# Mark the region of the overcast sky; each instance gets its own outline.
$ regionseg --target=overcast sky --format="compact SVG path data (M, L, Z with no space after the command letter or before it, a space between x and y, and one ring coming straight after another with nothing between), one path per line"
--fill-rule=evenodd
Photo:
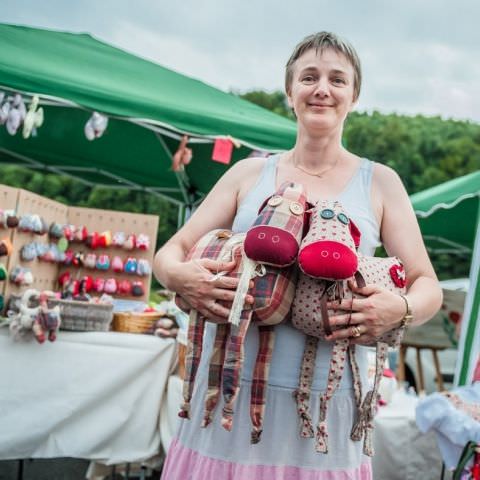
M318 0L169 0L0 0L0 21L77 32L88 32L98 38L175 70L225 90L245 91L253 89L282 90L284 65L296 43L308 34L322 30L331 30L349 39L356 48L362 60L364 79L358 110L375 110L412 114L440 115L445 118L470 119L480 123L480 1L472 0L338 0L334 1Z

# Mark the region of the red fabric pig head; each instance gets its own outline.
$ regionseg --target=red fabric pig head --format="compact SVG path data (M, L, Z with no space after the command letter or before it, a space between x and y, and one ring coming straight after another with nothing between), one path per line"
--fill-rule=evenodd
M360 231L347 215L339 202L335 201L319 201L311 212L310 225L309 231L301 245L298 260L301 270L307 275L317 278L336 280L346 279L354 275L358 266L358 262L356 250L360 242Z

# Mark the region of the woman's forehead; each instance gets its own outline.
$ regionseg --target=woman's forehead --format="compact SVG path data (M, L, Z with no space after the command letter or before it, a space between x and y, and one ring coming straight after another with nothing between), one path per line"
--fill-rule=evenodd
M341 72L349 73L353 74L353 67L350 62L344 54L340 52L338 52L331 48L326 48L322 50L317 50L313 48L303 53L295 62L295 70L299 71L307 69L311 69L326 68L330 70L335 70Z

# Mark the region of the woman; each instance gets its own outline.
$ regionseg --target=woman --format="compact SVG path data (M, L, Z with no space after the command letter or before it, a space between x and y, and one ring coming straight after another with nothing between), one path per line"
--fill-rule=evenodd
M407 299L413 311L414 325L426 322L441 305L441 291L424 246L417 222L407 194L397 174L388 167L361 158L347 151L341 144L344 121L358 99L361 82L360 64L356 52L348 43L331 33L322 32L305 38L296 48L286 66L286 91L289 104L297 117L298 129L296 144L291 151L265 159L251 158L237 163L221 178L189 221L156 255L154 272L162 284L181 295L191 306L215 322L224 322L230 312L217 301L233 301L237 279L214 276L216 272L232 269L234 264L204 259L199 262L184 262L186 254L201 236L216 228L231 228L235 231L245 231L253 223L262 202L287 180L304 184L309 202L313 203L321 199L339 199L362 233L360 252L372 256L381 239L389 255L395 255L403 259L409 284ZM264 428L261 443L250 446L249 389L258 343L258 329L249 329L245 344L245 362L232 433L222 429L218 416L208 428L200 428L208 362L216 325L212 323L207 326L204 351L197 379L198 390L192 401L192 420L182 420L180 431L168 454L163 475L164 480L205 479L288 479L292 480L345 479L371 479L371 466L368 458L362 455L362 442L352 442L349 437L355 410L351 371L347 368L339 389L330 403L328 418L330 433L328 454L315 453L312 439L300 439L292 391L297 387L305 336L289 324L276 326L276 339L270 372ZM368 298L353 302L352 328L341 315L331 318L331 324L341 327L328 340L355 337L354 342L360 345L368 343L372 338L400 325L406 314L406 304L402 298L372 284L356 290ZM321 342L318 349L312 395L312 412L318 412L318 395L325 387L332 342ZM366 348L357 346L357 361L362 371L366 371Z

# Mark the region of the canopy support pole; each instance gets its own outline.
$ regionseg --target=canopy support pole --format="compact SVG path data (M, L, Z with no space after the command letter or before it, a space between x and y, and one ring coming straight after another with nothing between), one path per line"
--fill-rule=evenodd
M461 326L461 331L459 343L459 349L454 382L455 386L461 386L471 384L475 367L480 355L480 208L477 217L476 235L475 239L470 272L470 281L465 303L464 313Z

